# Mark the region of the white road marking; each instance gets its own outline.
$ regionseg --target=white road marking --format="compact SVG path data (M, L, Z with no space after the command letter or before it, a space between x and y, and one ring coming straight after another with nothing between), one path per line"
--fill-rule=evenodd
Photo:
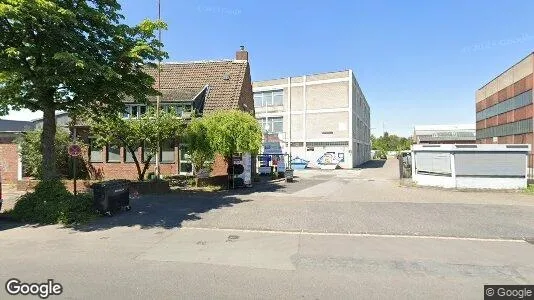
M398 238L415 239L455 240L466 241L495 242L528 243L523 239L478 238L466 237L455 237L439 236L417 235L406 235L384 234L351 233L349 232L345 233L331 232L333 233L325 232L319 232L293 231L265 230L245 229L220 228L214 227L188 227L184 226L179 229L213 231L232 232L243 232L258 233L279 234L298 235L321 236L337 236L360 237Z

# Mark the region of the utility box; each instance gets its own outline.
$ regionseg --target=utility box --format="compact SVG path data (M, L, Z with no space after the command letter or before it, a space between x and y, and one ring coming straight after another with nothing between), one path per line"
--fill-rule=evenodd
M417 185L452 188L497 189L522 189L527 187L528 163L528 158L531 146L527 144L459 144L455 145L447 144L421 144L412 146L412 178Z

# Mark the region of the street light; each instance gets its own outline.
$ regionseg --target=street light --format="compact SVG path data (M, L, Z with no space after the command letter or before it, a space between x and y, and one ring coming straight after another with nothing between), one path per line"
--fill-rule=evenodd
M158 58L158 70L157 74L158 82L157 86L158 94L156 98L156 118L159 119L160 102L161 84L161 58ZM160 174L160 138L158 133L157 141L156 164L155 175L159 180ZM161 1L159 0L157 1L158 7L158 22L162 21L161 20ZM161 26L158 29L158 40L159 42L158 49L161 53Z

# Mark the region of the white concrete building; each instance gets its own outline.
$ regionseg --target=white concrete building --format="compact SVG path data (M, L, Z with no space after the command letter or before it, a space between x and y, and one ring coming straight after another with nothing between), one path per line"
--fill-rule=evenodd
M502 189L523 189L527 187L528 167L528 158L531 148L531 144L459 144L455 145L447 144L421 144L412 146L412 178L416 184L426 186L434 186L448 188Z
M253 82L253 87L256 117L262 125L265 132L276 133L282 144L283 152L290 154L294 158L298 157L310 161L309 166L320 166L329 162L333 159L338 161L341 168L353 168L371 159L370 130L370 108L352 70L335 72Z

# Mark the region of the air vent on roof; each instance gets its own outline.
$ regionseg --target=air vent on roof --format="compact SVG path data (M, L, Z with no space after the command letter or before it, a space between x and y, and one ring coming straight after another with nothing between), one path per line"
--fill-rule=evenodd
M223 76L224 81L225 80L229 80L230 78L230 77L229 73L225 73Z

